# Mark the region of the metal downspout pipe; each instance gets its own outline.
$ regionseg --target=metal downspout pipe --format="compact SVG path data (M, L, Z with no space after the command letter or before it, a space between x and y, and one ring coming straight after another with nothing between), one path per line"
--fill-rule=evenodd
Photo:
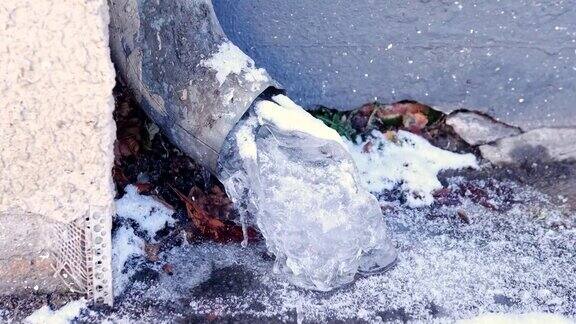
M257 97L269 87L279 88L278 84L262 69L256 68L253 61L228 40L217 19L210 0L175 0L169 1L147 0L110 0L110 39L113 61L120 77L126 82L145 111L171 141L186 153L214 173L217 169L218 156L228 134Z

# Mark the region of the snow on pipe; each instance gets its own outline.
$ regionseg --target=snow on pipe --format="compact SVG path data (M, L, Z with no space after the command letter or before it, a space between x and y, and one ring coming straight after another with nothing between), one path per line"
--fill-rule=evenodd
M110 0L110 39L113 61L120 76L132 90L137 100L152 120L158 125L174 144L213 172L217 170L218 157L225 139L228 134L257 97L268 88L281 88L263 69L255 67L254 61L228 40L217 19L210 0L179 0L167 1L145 0Z

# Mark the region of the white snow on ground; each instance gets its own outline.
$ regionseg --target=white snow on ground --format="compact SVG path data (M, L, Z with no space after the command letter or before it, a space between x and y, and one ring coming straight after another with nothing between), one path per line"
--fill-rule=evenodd
M254 260L258 260L259 256L250 249L245 249L238 245L201 244L201 245L177 247L167 252L163 256L167 263L174 265L175 271L173 275L163 275L153 287L154 288L148 290L145 296L151 300L161 300L176 301L190 296L191 288L196 287L209 279L214 270L239 264L237 255L250 252Z
M406 193L407 204L411 207L430 206L434 200L432 194L435 190L443 188L436 175L442 170L468 168L479 168L476 159L473 154L459 154L443 150L432 145L424 138L406 131L400 131L389 137L376 130L371 133L371 137L357 144L347 141L347 146L358 168L365 187L373 193L380 193L384 190L391 190L398 186Z
M526 322L546 319L562 321L563 317L541 313L563 314L567 323L576 316L576 249L576 228L573 214L565 214L545 196L527 187L509 181L475 180L455 177L447 180L448 189L457 192L463 188L466 193L458 196L455 203L414 208L381 197L385 218L399 253L398 265L383 274L360 278L348 286L328 293L300 289L277 277L271 270L273 261L266 254L266 246L262 243L243 248L239 245L222 245L210 243L183 245L161 254L162 261L173 265L173 276L153 265L160 275L158 280L136 284L129 288L129 297L116 302L117 311L111 317L143 321L153 321L159 319L190 320L187 314L193 314L192 319L245 317L250 316L262 319L274 318L286 321L320 322L353 319L371 322L410 321L450 323L459 320L470 319L479 324L503 319L504 323ZM473 158L438 152L410 134L403 134L429 155L423 157L407 149L406 154L422 161L417 170L423 179L416 178L408 189L418 188L419 183L436 183L440 161L460 161L447 163L450 167L475 166ZM383 159L388 155L373 153L374 160L383 170L373 173L367 170L366 175L375 177L371 183L375 193L391 187L390 179L381 178L387 168L393 170L399 167ZM487 201L498 208L484 207L473 199L478 187L486 192ZM381 140L382 144L372 148L394 151L402 148L386 148L390 143ZM362 143L354 148L356 155L361 154ZM460 213L465 213L467 221L463 221ZM403 158L398 151L394 158Z
M145 246L145 240L137 236L133 228L126 223L125 220L132 220L136 222L138 229L146 233L147 241L152 243L156 243L155 236L156 232L163 229L168 225L172 225L176 222L172 216L175 211L153 197L139 194L136 186L132 185L128 185L125 189L125 195L116 201L116 216L122 225L114 232L112 250L113 258L112 263L114 283L114 295L119 296L125 289L130 281L131 276L136 272L138 263L129 263L132 259L145 256L144 248Z
M460 205L455 206L412 208L387 202L386 219L399 253L397 266L382 274L358 279L350 285L329 293L324 293L299 289L271 273L272 260L266 256L265 244L251 245L246 250L237 245L221 245L209 243L178 247L162 255L164 261L174 266L174 276L160 272L160 278L146 287L140 286L137 299L124 301L115 315L142 320L159 318L158 310L133 314L138 304L159 303L166 312L161 318L184 316L188 312L195 314L216 314L220 317L249 316L264 318L273 317L288 321L295 320L294 316L304 321L317 322L332 320L363 319L370 322L415 320L427 322L450 322L454 320L475 318L481 314L496 313L546 313L563 314L569 318L576 317L576 282L573 278L576 271L575 252L576 234L573 219L563 215L542 195L526 187L520 187L510 182L489 183L482 180L475 180L474 185L484 188L509 187L512 193L510 210L502 212L483 207L464 197ZM468 181L460 177L448 179L448 188L453 189ZM461 210L466 210L469 224L462 222L456 214Z
M112 242L112 261L113 287L114 295L118 296L124 291L136 269L133 267L126 267L128 261L136 257L145 255L144 249L145 241L135 234L133 229L123 225L122 227L118 228L114 234Z
M141 230L145 231L152 242L155 242L154 237L157 231L162 230L167 224L172 225L176 222L172 217L174 210L168 207L161 202L150 196L140 195L135 185L128 185L125 189L125 195L120 199L116 201L116 211L117 217L125 219L131 219L137 222Z
M260 68L255 68L255 64L253 60L238 48L237 46L230 42L225 42L220 44L217 52L208 59L201 62L201 65L207 67L211 68L216 71L216 78L222 86L230 74L240 75L244 71L244 78L249 81L254 82L264 82L268 80L264 69Z
M69 323L78 316L80 315L81 310L85 308L87 303L85 299L81 299L79 300L70 302L64 306L57 310L53 310L48 306L46 305L37 310L28 317L24 319L24 323L35 324L65 324Z
M570 318L558 315L546 313L531 313L527 314L487 314L478 316L478 317L466 320L461 320L456 323L459 324L544 324L542 323L551 324L572 324L576 322L576 319L570 319Z

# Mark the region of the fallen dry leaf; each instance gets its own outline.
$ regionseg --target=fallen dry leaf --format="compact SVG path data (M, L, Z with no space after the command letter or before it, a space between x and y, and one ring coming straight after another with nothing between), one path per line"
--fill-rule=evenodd
M412 132L420 132L428 124L428 120L427 116L422 113L419 112L415 113L408 113L403 116L403 127Z
M472 223L471 222L470 219L467 214L463 209L459 209L457 212L457 214L460 220L465 223L468 224Z
M158 256L160 249L160 245L158 244L154 244L146 243L144 248L146 255L147 260L152 261L150 262L155 262L159 260L159 256Z
M372 141L369 141L365 143L362 149L362 152L365 153L370 153L372 151L373 145L374 145Z
M162 270L166 273L170 275L173 275L174 271L174 268L172 264L168 263L167 263L163 265Z
M135 184L135 185L139 194L145 193L149 193L153 188L154 187L151 183L147 182L139 182Z
M390 109L394 112L398 114L403 115L410 113L412 114L417 113L421 113L425 114L429 112L429 107L425 105L421 104L417 102L406 101L402 101L392 104L392 105Z
M370 120L376 108L376 105L372 103L363 106L354 113L352 115L350 118L350 123L353 128L361 132L365 131L370 124Z
M178 196L185 204L188 216L192 221L195 226L204 237L220 243L239 242L243 240L242 227L229 220L219 218L216 214L224 213L229 214L233 205L221 190L212 188L212 194L206 195L199 187L193 187L188 196L186 196L173 187L172 188ZM256 230L250 227L248 230L248 242L255 241L258 236Z
M420 132L427 125L429 120L427 116L430 110L429 107L416 102L405 101L392 104L393 105L378 106L374 108L374 120L380 122L385 128L390 127L401 127L413 132Z
M116 166L112 168L112 174L113 180L123 188L124 187L129 183L129 179L126 177L121 168L120 168Z
M116 148L117 146L117 153L119 153L119 155L123 157L127 157L137 155L140 149L140 145L136 137L134 136L125 136L127 137L119 138L115 143Z

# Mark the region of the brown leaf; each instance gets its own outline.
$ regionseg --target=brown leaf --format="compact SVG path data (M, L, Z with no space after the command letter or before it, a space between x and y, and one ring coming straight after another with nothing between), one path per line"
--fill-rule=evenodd
M369 116L373 113L376 106L374 103L368 103L370 104L366 104L359 109L357 113L363 116Z
M365 153L370 153L374 144L372 143L374 142L369 141L365 143L362 149L362 152Z
M413 132L420 132L428 123L428 119L427 115L431 109L427 106L416 102L404 101L389 105L376 107L374 113L374 120L380 122L384 129L396 128L401 127Z
M140 148L140 144L138 142L134 137L130 136L131 137L125 137L117 140L117 151L119 156L126 157L136 155L138 154Z
M415 132L419 132L423 129L424 129L428 122L428 120L427 116L422 113L418 112L414 113L411 112L407 113L403 116L403 126L410 131Z
M497 210L496 206L492 204L489 194L487 190L478 186L477 186L470 182L467 182L460 185L460 193L462 196L470 198L473 202L479 204L484 207L493 210Z
M399 118L403 116L405 112L405 110L393 109L394 106L383 106L378 108L375 112L375 116L377 119L384 120L390 120Z
M133 109L129 102L123 101L125 102L122 102L117 105L116 112L119 116L123 117L127 117L132 111Z
M128 117L128 115L122 115L126 112L119 106L120 111L119 114L120 116L117 120L117 138L116 145L117 149L115 150L116 156L128 157L139 153L142 141L142 131L143 127L141 119L137 117Z
M471 222L467 214L463 209L459 209L457 212L457 214L460 220L465 223L468 224L472 223Z
M129 183L129 179L126 177L121 168L120 168L116 166L112 168L112 174L114 182L118 184L122 187L124 187Z
M455 191L449 188L443 188L436 190L433 194L436 203L440 205L447 206L456 206L461 205L461 197L458 192Z
M372 103L363 106L354 113L352 115L350 118L350 123L355 130L361 131L365 131L369 125L371 116L372 116L375 109L376 109L376 105Z
M162 270L166 273L170 275L173 275L174 271L174 266L172 264L168 263L167 263L163 265Z
M159 260L159 256L158 256L160 249L160 245L158 244L152 244L146 243L144 248L146 255L146 257L149 261L154 262L158 261Z
M231 203L222 191L212 188L212 194L207 196L199 187L193 187L187 197L173 187L172 188L178 196L185 204L188 216L192 221L196 229L206 238L220 243L237 242L241 242L243 238L242 228L238 225L228 220L219 218L214 212L220 212L218 206L223 206L228 209L232 208ZM249 241L254 241L257 237L257 232L252 228L248 228L248 237ZM214 203L215 201L220 203Z
M145 182L139 182L135 184L135 185L139 194L145 193L149 193L153 188L154 187L151 183Z
M429 112L429 107L425 105L415 102L404 101L402 102L394 103L391 108L391 110L399 114L404 115L409 113L412 114L417 113L421 113L425 114Z

